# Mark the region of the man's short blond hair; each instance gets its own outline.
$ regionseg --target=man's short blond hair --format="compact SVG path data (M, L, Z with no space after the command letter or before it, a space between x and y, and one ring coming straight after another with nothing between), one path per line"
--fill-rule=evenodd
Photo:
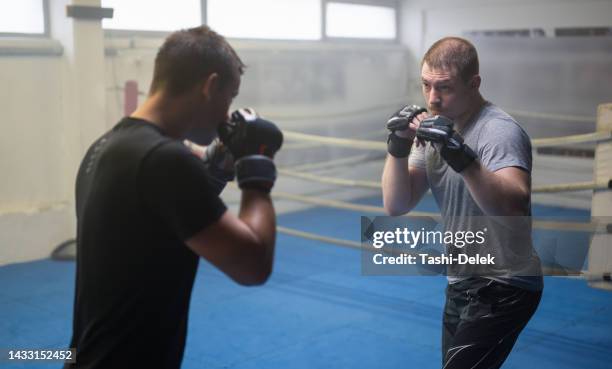
M424 55L421 66L425 63L432 69L439 69L453 72L460 76L464 82L468 82L471 77L479 74L479 64L477 52L473 44L463 38L455 37L445 37L435 42Z

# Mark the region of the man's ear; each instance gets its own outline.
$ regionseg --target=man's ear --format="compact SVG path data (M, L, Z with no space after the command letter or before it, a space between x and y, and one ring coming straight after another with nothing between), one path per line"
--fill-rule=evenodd
M481 83L481 79L480 75L477 74L472 77L469 84L470 88L474 89L478 89L480 87Z
M219 83L220 83L219 79L219 75L216 73L211 73L204 81L203 85L202 86L202 93L204 96L206 100L211 100L213 96L216 92L218 89Z

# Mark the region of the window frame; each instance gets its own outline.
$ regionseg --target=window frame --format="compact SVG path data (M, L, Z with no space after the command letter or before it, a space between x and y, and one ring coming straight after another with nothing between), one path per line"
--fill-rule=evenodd
M400 4L399 0L319 0L321 4L321 38L317 40L307 39L279 39L257 38L235 37L227 37L231 40L278 43L286 42L309 43L361 43L370 44L375 43L392 44L396 44L400 42L400 34L399 36L401 18L400 15ZM326 24L327 22L326 11L328 3L340 3L388 7L395 10L395 38L391 39L371 38L361 38L333 37L327 36ZM136 30L112 29L104 29L104 34L112 38L127 37L136 37L155 38L164 37L171 33L170 31ZM201 24L208 24L207 4L207 0L200 0L201 6Z
M5 38L25 38L29 39L34 38L50 38L50 17L49 0L41 0L43 7L43 32L39 33L31 33L9 32L0 32L0 37Z

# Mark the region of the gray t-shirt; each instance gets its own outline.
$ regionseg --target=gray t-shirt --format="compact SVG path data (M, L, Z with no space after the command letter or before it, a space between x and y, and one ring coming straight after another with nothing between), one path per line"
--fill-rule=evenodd
M445 230L455 231L476 231L486 229L486 243L477 247L466 247L460 248L445 244L446 253L476 255L490 254L495 257L495 264L483 266L458 265L452 264L447 267L449 282L453 283L474 275L480 275L503 282L530 289L542 289L542 283L540 261L532 245L531 232L531 217L487 217L472 197L461 175L449 167L432 144L428 142L427 146L413 146L409 159L409 166L426 169L428 183L441 212ZM494 104L487 102L459 134L464 138L464 142L474 150L482 166L492 172L508 167L517 167L530 173L532 168L532 152L530 140L527 134L513 118Z

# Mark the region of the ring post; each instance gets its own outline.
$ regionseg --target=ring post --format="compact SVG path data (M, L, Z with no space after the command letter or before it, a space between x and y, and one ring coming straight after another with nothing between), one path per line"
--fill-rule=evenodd
M610 280L610 274L612 271L612 234L608 228L608 232L594 234L591 241L591 246L589 250L588 265L588 274L589 284L591 287L612 290L612 283ZM595 151L594 164L594 180L596 183L609 182L612 177L612 141L597 142ZM609 222L612 218L612 191L609 189L594 190L592 199L591 218L603 217L607 217ZM608 132L612 131L612 103L598 105L597 124L597 132Z

